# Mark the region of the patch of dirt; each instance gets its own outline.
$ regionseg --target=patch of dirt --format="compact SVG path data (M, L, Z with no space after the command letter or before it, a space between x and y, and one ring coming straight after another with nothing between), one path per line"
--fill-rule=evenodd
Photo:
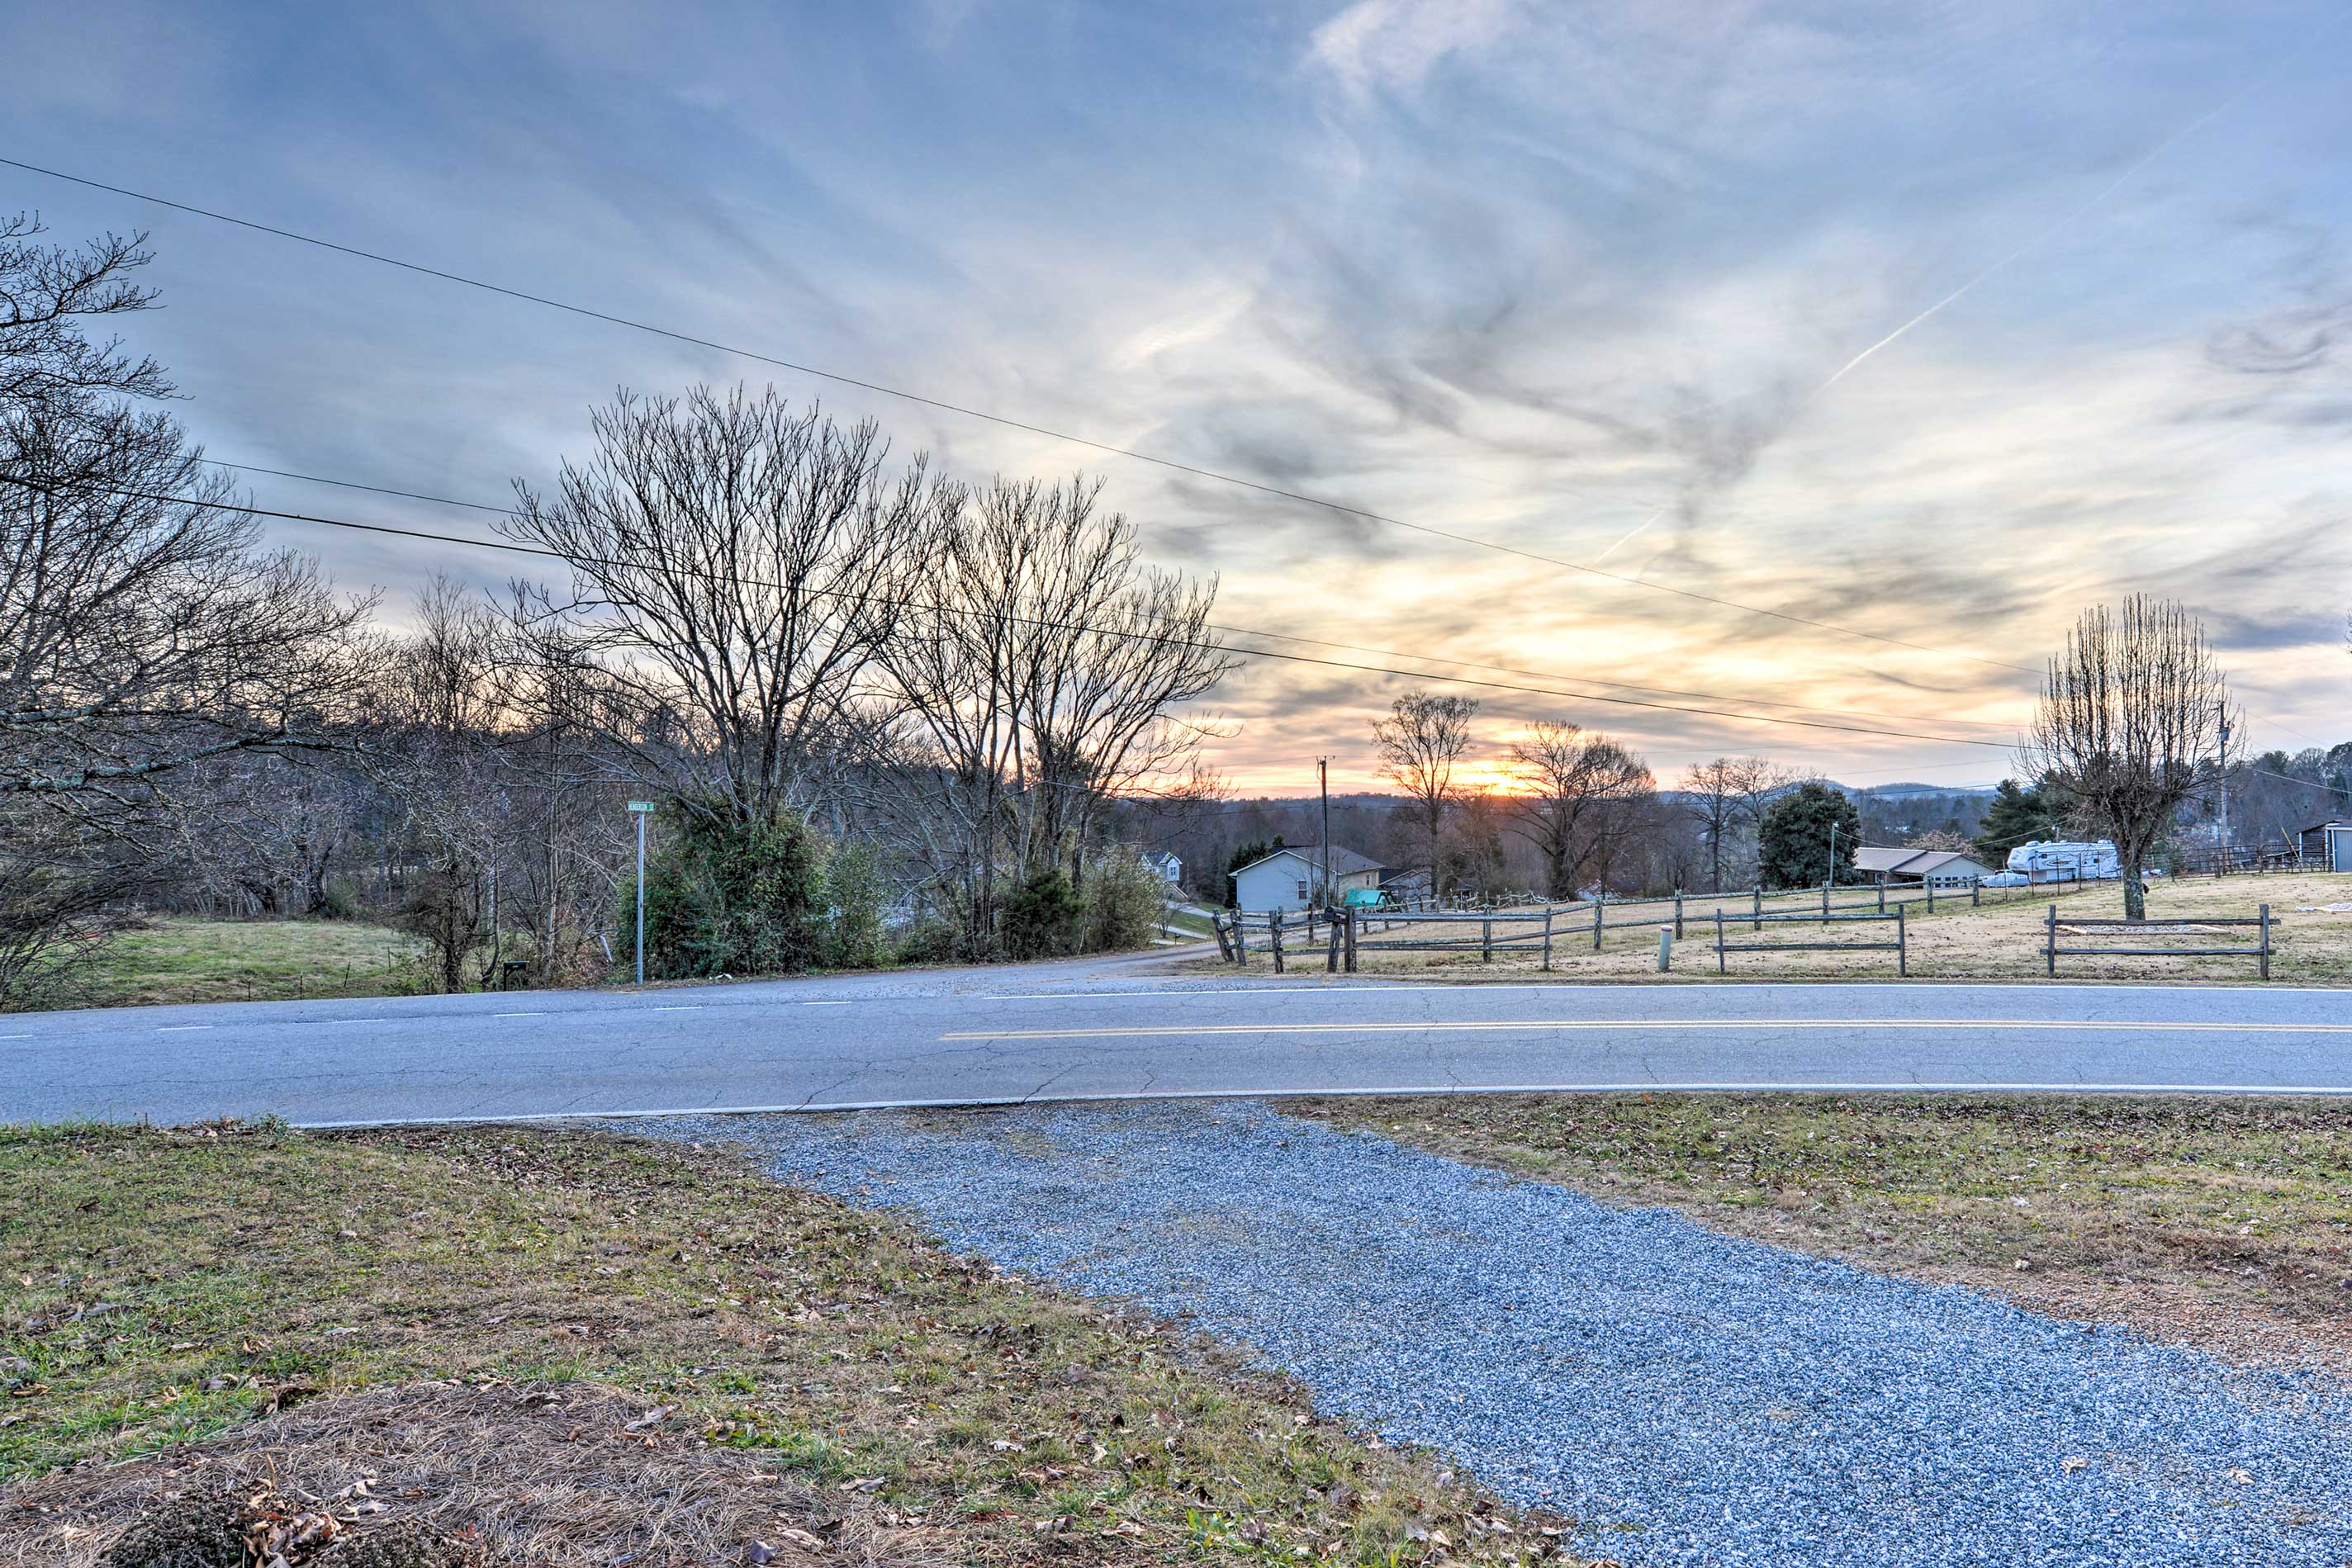
M766 1562L779 1568L896 1568L948 1558L914 1531L886 1531L846 1503L784 1479L757 1460L711 1449L668 1415L592 1385L474 1386L436 1383L316 1399L222 1438L117 1465L83 1464L0 1493L0 1564L67 1568L482 1568L508 1564L667 1566Z

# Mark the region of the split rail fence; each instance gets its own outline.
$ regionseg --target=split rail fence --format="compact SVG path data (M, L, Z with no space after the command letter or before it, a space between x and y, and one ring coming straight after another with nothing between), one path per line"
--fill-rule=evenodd
M2259 933L2254 943L2198 947L2088 946L2059 946L2062 928L2057 904L2051 904L2046 921L2043 950L2049 977L2054 978L2059 956L2229 957L2255 960L2260 978L2268 981L2273 951L2271 906L2264 902L2253 918L2179 917L2131 920L2120 918L2085 918L2066 920L2063 931L2075 935L2165 933L2196 934L2209 928L2254 929Z

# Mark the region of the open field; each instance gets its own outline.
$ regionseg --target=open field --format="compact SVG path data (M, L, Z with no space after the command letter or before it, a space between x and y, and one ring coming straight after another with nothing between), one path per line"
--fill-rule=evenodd
M1670 1206L1711 1228L1887 1271L1970 1286L2059 1316L2118 1322L2232 1359L2324 1364L2352 1372L2352 1103L2307 1099L1599 1094L1292 1102L1285 1109L1571 1188L1621 1206Z
M0 1133L0 1562L94 1564L141 1502L263 1474L323 1496L378 1475L364 1531L420 1521L483 1537L493 1563L740 1563L754 1529L785 1563L1329 1561L1391 1568L1437 1558L1507 1563L1548 1553L1542 1521L1501 1507L1424 1458L1365 1444L1311 1415L1298 1391L1146 1319L1118 1314L950 1254L903 1222L766 1181L719 1154L595 1135L510 1132L321 1137L227 1126L171 1132L71 1128ZM157 1458L121 1468L65 1468L137 1456Z
M1717 973L1713 914L1722 908L1729 943L1892 943L1893 923L1768 921L1759 934L1749 926L1750 895L1685 895L1684 937L1675 944L1671 973L1655 970L1659 926L1673 925L1672 904L1607 905L1601 948L1594 950L1590 912L1566 909L1554 917L1552 975L1559 979L1656 980L1893 978L1897 968L1894 951L1730 953L1724 974ZM1988 890L1982 906L1940 893L1930 915L1915 889L1903 894L1910 978L2033 980L2046 977L2042 951L2049 906L2058 906L2062 946L2252 946L2254 930L2227 927L2165 934L2102 932L2069 937L2069 919L2121 917L2123 894L2117 884L2100 883L2054 898L2036 889ZM2147 911L2152 918L2251 918L2266 901L2273 919L2271 980L2282 984L2352 985L2352 912L2298 913L2298 907L2352 903L2352 876L2312 873L2158 881L2150 884ZM1361 951L1360 973L1524 980L1540 972L1538 925L1497 923L1493 960L1481 961L1479 924L1411 922L1368 929L1369 940L1464 942L1466 951ZM2256 983L2252 958L2102 957L2061 957L2058 979ZM1821 907L1819 890L1766 898L1765 913L1798 914ZM1839 888L1832 897L1838 913L1868 913L1874 904L1874 888ZM1324 948L1296 943L1288 948L1291 968L1320 972ZM1251 932L1249 972L1272 972L1262 933ZM1204 972L1234 971L1213 958L1199 966Z
M219 920L163 915L114 937L83 977L88 994L72 998L72 1005L106 1006L404 995L432 988L421 941L405 932L360 922L323 920Z

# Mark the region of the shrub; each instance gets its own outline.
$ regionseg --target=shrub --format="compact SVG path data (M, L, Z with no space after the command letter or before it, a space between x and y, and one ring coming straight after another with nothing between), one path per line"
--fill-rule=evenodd
M755 823L675 807L664 812L662 842L647 862L646 961L649 977L681 978L803 970L824 959L821 898L824 889L820 847L814 832L796 815L782 814L768 823ZM619 927L625 943L634 941L635 888L625 881L621 890Z
M872 845L853 843L837 846L824 862L824 883L826 903L825 960L830 966L842 968L872 968L881 961L885 944L880 910L887 889L881 856Z
M1160 919L1166 901L1167 883L1133 853L1117 852L1104 856L1088 867L1085 889L1084 950L1092 952L1130 949L1149 946Z
M1066 873L1057 867L1034 873L1004 899L1003 908L1003 929L1007 956L1017 959L1067 956L1077 951L1086 908Z

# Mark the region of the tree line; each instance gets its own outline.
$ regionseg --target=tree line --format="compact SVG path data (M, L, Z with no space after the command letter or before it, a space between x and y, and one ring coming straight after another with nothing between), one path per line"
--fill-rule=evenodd
M266 545L257 518L170 413L169 376L108 330L151 305L143 235L58 246L24 216L0 223L0 1001L59 996L133 904L304 915L369 913L422 937L438 986L485 984L506 960L549 982L609 974L634 896L626 800L658 802L648 915L650 972L677 977L873 963L888 955L989 959L1139 944L1160 915L1161 883L1116 837L1122 797L1205 792L1197 754L1213 729L1184 713L1233 665L1208 624L1217 584L1144 564L1133 526L1089 479L960 481L893 455L876 423L844 424L768 390L696 388L675 399L623 393L591 413L585 448L542 487L520 482L499 533L551 558L554 571L487 591L436 576L404 607L336 588L311 556Z

